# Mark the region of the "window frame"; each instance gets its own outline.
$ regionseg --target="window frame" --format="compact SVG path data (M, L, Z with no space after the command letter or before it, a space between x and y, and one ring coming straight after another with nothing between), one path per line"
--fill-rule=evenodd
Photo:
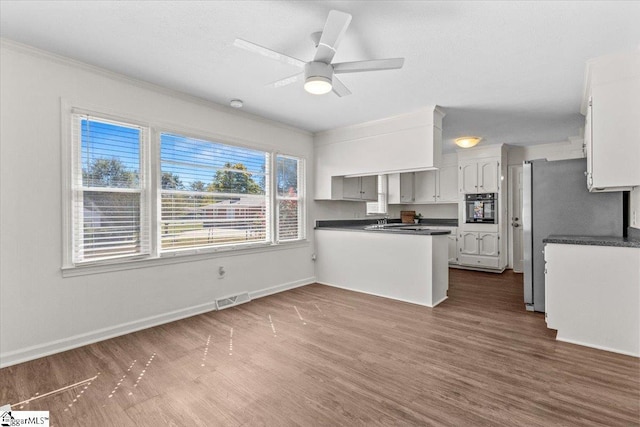
M219 256L233 256L287 249L297 246L307 246L307 217L309 213L306 201L306 166L307 160L305 156L293 153L284 153L268 144L255 141L247 141L237 138L199 130L195 131L174 125L168 125L139 118L132 114L115 113L103 108L84 108L61 98L62 115L61 147L62 159L62 252L61 269L63 277L71 277L75 276L201 260ZM270 172L268 178L271 188L268 203L271 205L267 217L267 227L270 238L268 242L247 243L235 245L221 245L162 252L160 248L161 180L160 137L163 132L253 150L265 151L268 155ZM74 175L73 163L80 152L75 150L73 142L73 118L75 114L87 115L99 120L111 121L139 127L146 128L146 142L141 149L141 169L145 169L144 189L147 193L145 215L141 222L146 222L148 228L150 249L148 254L138 254L129 257L95 260L78 263L73 263L73 221L74 209L72 202ZM278 226L275 172L277 156L291 157L300 161L303 166L298 185L302 196L300 235L298 239L278 241Z
M272 167L271 165L272 175L271 180L272 184L273 214L275 225L273 229L273 239L275 243L286 243L306 240L306 179L306 162L304 158L278 152L274 152L272 158ZM278 157L289 159L297 160L297 198L281 197L278 194L277 182L278 176L277 163ZM279 200L296 200L298 204L298 237L294 239L279 240L280 233L279 212L280 207Z
M225 140L218 138L195 136L189 133L172 130L157 130L157 136L154 140L157 150L156 160L158 165L156 177L157 185L155 189L156 197L156 205L157 211L155 215L156 225L154 231L157 241L156 251L159 257L175 256L173 254L185 254L200 253L212 251L231 250L241 250L241 248L263 247L271 245L275 243L273 238L274 230L271 225L270 215L273 210L273 192L268 189L272 187L271 175L274 152L267 149L248 146L244 144L231 143ZM162 173L161 140L163 134L172 135L196 140L207 143L218 144L244 149L263 152L267 158L265 163L266 167L265 175L269 180L269 185L265 190L266 208L266 234L268 238L264 241L260 241L232 244L225 244L204 246L167 249L163 250L161 241L162 205L162 198L163 190L161 181Z

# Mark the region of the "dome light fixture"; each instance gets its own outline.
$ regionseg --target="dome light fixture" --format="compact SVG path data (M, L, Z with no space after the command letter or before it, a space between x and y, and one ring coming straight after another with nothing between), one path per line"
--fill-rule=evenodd
M243 107L243 101L239 99L232 99L230 102L230 106L234 108L238 109Z
M481 140L482 138L475 136L466 136L464 137L456 138L455 141L456 145L462 148L469 148L473 147L478 144Z
M320 95L328 93L332 90L332 85L331 80L324 77L318 76L307 78L304 85L304 89L309 93L316 95Z
M320 62L310 62L305 65L305 80L304 89L309 93L316 95L326 94L332 90L333 69L331 65Z

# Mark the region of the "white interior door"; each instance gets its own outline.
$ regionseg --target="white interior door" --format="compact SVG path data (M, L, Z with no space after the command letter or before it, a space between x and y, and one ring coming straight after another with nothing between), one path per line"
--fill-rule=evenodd
M522 205L523 183L523 170L522 165L509 166L510 207L509 205L510 231L510 242L512 258L511 262L514 271L519 273L523 271L523 248Z

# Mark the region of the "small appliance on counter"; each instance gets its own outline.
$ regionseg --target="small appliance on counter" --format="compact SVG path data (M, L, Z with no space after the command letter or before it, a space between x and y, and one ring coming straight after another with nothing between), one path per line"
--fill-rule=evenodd
M498 211L497 209L498 197L497 193L483 193L479 194L465 194L465 223L478 223L497 224L497 219Z

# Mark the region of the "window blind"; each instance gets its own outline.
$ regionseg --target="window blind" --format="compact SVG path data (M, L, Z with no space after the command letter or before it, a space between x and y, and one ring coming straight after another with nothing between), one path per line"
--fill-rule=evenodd
M377 194L378 198L377 202L366 202L366 215L375 214L386 214L388 211L388 204L387 200L388 186L387 175L378 175L377 186Z
M160 135L161 190L160 227L160 251L171 251L180 249L267 242L271 239L268 219L270 215L269 190L269 153L260 151L167 133Z
M144 220L146 213L145 173L142 166L144 149L148 133L145 128L128 124L74 113L72 135L74 157L72 175L72 262L77 263L114 258L136 256L149 253L150 249L148 225Z

